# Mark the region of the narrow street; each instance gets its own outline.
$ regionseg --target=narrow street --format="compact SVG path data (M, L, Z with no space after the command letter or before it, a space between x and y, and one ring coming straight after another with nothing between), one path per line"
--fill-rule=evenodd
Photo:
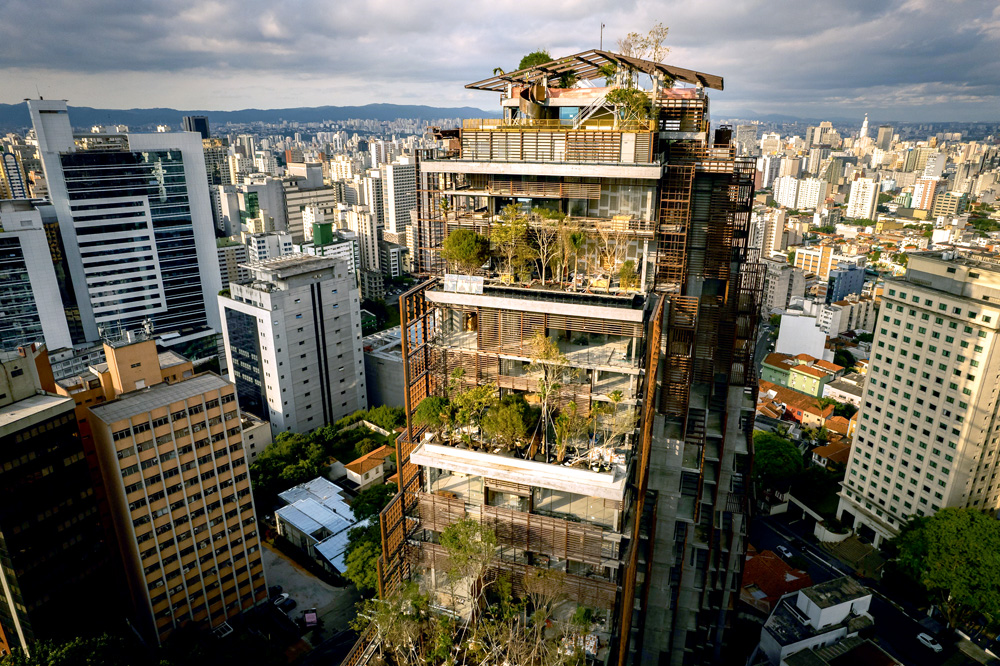
M954 646L941 641L945 648L943 652L936 654L916 640L917 634L930 632L919 624L920 617L911 615L899 608L882 595L874 581L858 579L873 592L870 613L874 619L874 639L884 650L907 666L935 666L946 663L955 664L966 664L965 657ZM843 575L854 575L849 567L835 559L827 552L804 538L808 530L804 521L800 519L789 523L770 517L756 516L750 526L750 542L759 550L775 550L778 545L785 545L794 555L803 556L811 565L806 569L814 583L821 583Z

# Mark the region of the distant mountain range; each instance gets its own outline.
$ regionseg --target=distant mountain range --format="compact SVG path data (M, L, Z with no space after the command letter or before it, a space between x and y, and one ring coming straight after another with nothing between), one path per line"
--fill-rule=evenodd
M208 117L210 126L219 126L229 123L243 123L258 122L273 123L283 121L307 123L329 120L366 119L388 121L403 118L425 120L448 118L473 118L494 117L498 114L471 107L444 108L418 105L370 104L362 106L329 106L276 109L248 109L232 111L181 110L166 108L132 109L98 109L87 107L69 107L71 121L74 127L117 124L139 127L161 124L180 129L181 117L189 115L202 115ZM30 121L26 103L16 104L0 104L0 128L6 131L29 127Z

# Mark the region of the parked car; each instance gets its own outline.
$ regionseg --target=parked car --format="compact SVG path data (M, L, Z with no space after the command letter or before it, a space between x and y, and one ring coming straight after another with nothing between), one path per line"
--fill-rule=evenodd
M926 633L921 633L916 636L918 641L936 653L942 652L943 646L932 636Z
M274 605L279 607L291 597L288 593L282 593L273 599Z
M286 614L293 610L297 606L297 602L291 598L286 598L283 602L278 605L278 608Z
M784 558L790 558L794 556L790 549L783 545L777 545L776 549L780 555Z

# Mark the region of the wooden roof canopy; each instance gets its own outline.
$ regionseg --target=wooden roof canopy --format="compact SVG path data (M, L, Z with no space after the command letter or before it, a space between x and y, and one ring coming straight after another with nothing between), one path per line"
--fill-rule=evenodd
M674 80L683 81L712 89L723 90L723 77L601 50L591 50L555 59L546 63L500 75L466 85L465 88L501 92L505 91L508 83L523 85L539 81L544 77L555 78L571 72L579 79L591 79L603 77L599 69L606 64L619 65L650 75L658 72Z

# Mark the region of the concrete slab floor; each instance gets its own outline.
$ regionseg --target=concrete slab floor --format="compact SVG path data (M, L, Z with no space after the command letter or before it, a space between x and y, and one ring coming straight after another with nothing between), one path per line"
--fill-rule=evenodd
M356 614L355 604L361 599L361 595L353 585L341 588L334 587L319 579L272 547L264 542L262 552L262 558L269 586L280 585L298 604L289 614L289 618L297 622L305 610L316 608L320 619L322 628L319 636L313 637L313 631L307 632L303 638L315 645L339 632L349 629L349 624Z

